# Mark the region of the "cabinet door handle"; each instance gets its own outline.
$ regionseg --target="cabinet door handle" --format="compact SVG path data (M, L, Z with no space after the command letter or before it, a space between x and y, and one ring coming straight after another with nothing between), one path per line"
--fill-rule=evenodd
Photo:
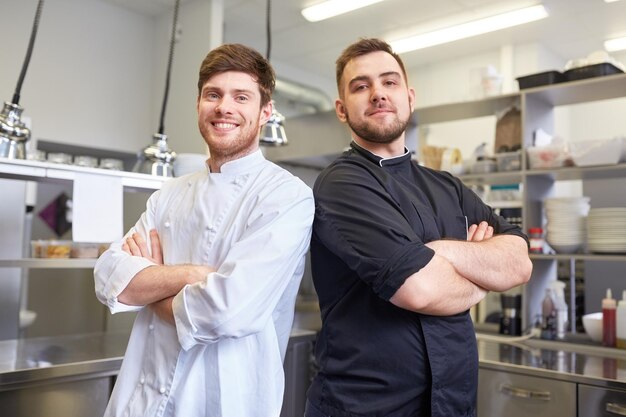
M507 384L501 384L499 390L502 393L509 396L518 398L531 399L535 399L543 401L550 401L551 397L551 393L548 391L535 391L517 387Z
M615 403L606 403L606 410L607 412L621 416L626 416L626 407L623 405Z

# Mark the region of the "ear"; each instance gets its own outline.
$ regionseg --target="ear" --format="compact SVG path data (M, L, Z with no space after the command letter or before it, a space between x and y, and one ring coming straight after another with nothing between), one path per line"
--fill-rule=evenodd
M347 121L346 110L342 100L338 98L335 102L335 106L336 114L339 120L344 123Z
M410 87L408 89L409 100L409 104L411 113L414 111L415 107L415 92L414 88Z
M200 95L198 95L197 100L196 107L197 113L199 116L200 112Z
M267 122L270 118L272 114L273 110L273 102L271 99L268 103L263 106L262 106L259 118L259 124L262 125L266 124Z

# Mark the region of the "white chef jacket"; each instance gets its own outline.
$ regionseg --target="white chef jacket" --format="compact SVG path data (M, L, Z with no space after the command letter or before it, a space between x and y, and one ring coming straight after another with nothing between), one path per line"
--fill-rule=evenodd
M120 371L105 416L258 417L279 417L284 389L283 362L293 320L295 300L304 269L305 257L309 245L314 209L312 190L297 178L264 158L260 151L223 165L220 173L198 172L168 181L150 197L146 210L129 234L139 231L149 244L149 229L156 228L160 237L165 264L204 264L218 269L203 281L184 287L174 298L173 305L176 327L159 319L150 307L124 305L116 299L137 273L153 263L144 258L130 255L121 250L122 241L115 242L98 260L94 271L96 295L113 312L139 310Z

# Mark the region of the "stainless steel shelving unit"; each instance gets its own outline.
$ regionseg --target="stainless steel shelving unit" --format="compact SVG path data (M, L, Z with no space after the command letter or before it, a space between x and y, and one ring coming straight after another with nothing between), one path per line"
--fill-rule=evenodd
M555 182L569 180L586 180L626 178L626 163L609 166L567 167L551 169L529 169L525 149L533 144L533 132L539 128L549 132L553 131L555 107L579 104L626 97L626 74L611 75L521 90L520 92L472 101L447 104L416 109L416 117L420 124L429 124L456 121L479 117L492 116L514 104L519 105L522 117L522 169L518 171L459 175L460 179L469 185L482 185L521 184L523 217L522 225L523 229L543 224L543 215L542 202L552 194ZM524 288L524 327L531 322L533 312L541 311L541 302L546 286L557 274L557 261L569 260L572 268L576 260L608 262L626 262L626 254L547 254L545 255L530 255L535 265L531 280ZM570 295L569 305L573 313L575 306L573 291ZM576 274L572 270L571 281Z

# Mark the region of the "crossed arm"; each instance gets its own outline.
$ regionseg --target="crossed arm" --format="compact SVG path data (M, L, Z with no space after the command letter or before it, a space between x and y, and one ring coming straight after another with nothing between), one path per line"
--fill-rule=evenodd
M529 281L532 265L528 257L526 244L524 240L516 236L502 235L493 237L493 228L484 221L477 225L473 225L468 229L468 241L441 240L425 244L436 252L428 265L409 277L389 301L401 308L432 315L450 315L465 311L482 300L489 290L503 291Z
M161 319L174 323L172 304L173 297L181 291L186 285L205 280L208 274L215 271L212 267L200 265L163 265L163 259L160 241L157 231L153 229L150 233L150 242L151 250L149 250L146 242L139 233L135 233L124 242L121 249L131 255L147 258L156 264L142 270L133 277L129 284L118 296L119 301L129 305L149 305Z

